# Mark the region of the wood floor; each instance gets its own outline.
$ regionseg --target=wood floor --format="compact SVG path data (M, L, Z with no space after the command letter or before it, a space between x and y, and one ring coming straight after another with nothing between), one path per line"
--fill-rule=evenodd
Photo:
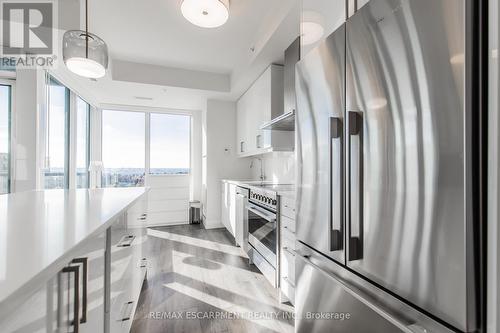
M279 303L277 292L254 266L248 265L248 259L241 249L235 246L231 235L224 229L206 230L201 226L187 225L181 226L148 229L147 251L148 261L148 276L143 287L131 331L135 333L148 333L163 332L170 333L227 332L231 333L260 332L293 332L293 307Z

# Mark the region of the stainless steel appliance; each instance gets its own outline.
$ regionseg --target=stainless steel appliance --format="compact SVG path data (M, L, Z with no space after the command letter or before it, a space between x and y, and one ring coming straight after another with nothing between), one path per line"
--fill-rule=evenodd
M278 259L279 243L277 211L278 201L277 193L271 189L267 189L268 186L264 185L260 187L251 187L247 207L248 229L249 257L251 263L255 264L258 268L274 287L278 287Z
M477 56L478 2L467 0L372 0L320 45L305 56L297 66L297 125L298 147L297 237L301 244L296 257L296 331L301 332L478 332L483 324L482 245L483 225L480 196L482 192L482 156L478 151L481 138L480 73ZM307 314L349 312L351 320L313 319Z

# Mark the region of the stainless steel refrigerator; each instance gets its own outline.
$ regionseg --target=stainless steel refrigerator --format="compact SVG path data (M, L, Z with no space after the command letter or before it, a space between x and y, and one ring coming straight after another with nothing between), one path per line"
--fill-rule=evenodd
M388 332L479 332L483 326L484 302L482 248L483 223L481 205L483 156L480 151L482 131L479 52L480 20L479 2L470 0L372 0L296 65L298 159L297 200L297 238L299 242L296 259L296 332L373 333Z

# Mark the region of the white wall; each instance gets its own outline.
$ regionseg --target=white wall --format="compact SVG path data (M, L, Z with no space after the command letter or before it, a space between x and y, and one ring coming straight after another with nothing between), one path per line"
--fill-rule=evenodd
M252 179L256 180L260 180L260 163L257 158L262 158L265 181L270 181L274 183L289 184L295 184L295 154L292 152L275 152L261 155L249 159L253 160Z
M500 45L499 28L498 22L500 10L498 0L489 0L489 12L490 16L489 21L490 26L489 57L489 107L488 132L489 136L488 141L488 211L487 215L488 223L488 256L487 265L488 269L487 300L487 332L500 332L500 279L500 246L499 242L500 238L500 225L499 221L500 213L500 198L498 190L500 186L499 168L500 140L499 130L500 128L500 107L499 103L500 87L499 83L500 77L500 68L498 64L498 49Z
M202 194L205 218L204 223L206 228L210 228L223 227L221 220L221 179L248 179L251 177L250 160L245 158L238 158L236 152L236 103L216 100L208 100L206 109L202 118L203 126L204 145L203 163L203 185Z

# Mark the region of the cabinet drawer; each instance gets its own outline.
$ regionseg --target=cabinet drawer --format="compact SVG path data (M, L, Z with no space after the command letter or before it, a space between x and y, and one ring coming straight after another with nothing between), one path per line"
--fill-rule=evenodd
M295 242L296 238L295 233L287 226L282 224L281 227L281 238L283 239L287 239L290 241L291 241Z
M283 215L281 215L280 218L282 227L294 233L295 233L296 228L295 227L295 220L294 220Z
M144 213L132 212L128 212L127 215L127 221L129 226L134 227L146 227L147 225L147 213L143 212Z
M281 278L280 282L280 289L283 294L288 298L293 305L295 305L295 288L290 282L287 278Z
M281 277L283 278L287 278L290 282L290 283L294 285L295 283L295 252L289 248L283 248L281 254Z
M287 197L282 196L281 198L280 196L280 214L289 218L295 220L295 199L294 199Z
M293 239L288 238L284 237L282 237L281 240L282 248L287 248L293 251L297 250L296 249L296 243L295 238Z
M133 213L142 213L146 212L148 204L147 195L146 193L142 198L138 199L137 202L132 205L128 210L128 212Z

